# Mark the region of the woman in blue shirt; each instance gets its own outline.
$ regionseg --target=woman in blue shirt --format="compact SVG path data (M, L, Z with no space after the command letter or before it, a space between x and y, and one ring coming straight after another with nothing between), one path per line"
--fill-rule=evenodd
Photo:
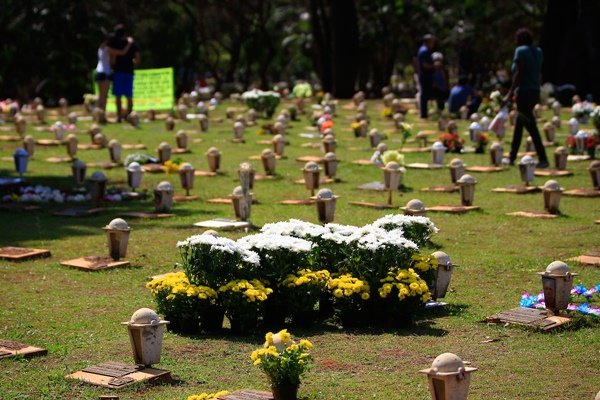
M518 116L515 125L509 160L510 165L514 164L522 140L523 128L527 129L533 141L538 158L537 168L547 168L549 164L533 112L535 105L539 102L540 94L540 77L543 58L542 49L533 45L533 38L531 32L526 28L519 28L516 33L517 47L514 55L512 67L513 79L511 87L505 98L505 102L511 101L515 94Z

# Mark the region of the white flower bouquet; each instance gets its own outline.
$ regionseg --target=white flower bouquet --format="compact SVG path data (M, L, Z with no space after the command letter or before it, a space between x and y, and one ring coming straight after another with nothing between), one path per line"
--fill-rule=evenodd
M184 271L190 282L196 285L206 285L216 289L234 279L250 278L254 268L258 267L260 260L258 254L245 248L233 240L223 237L216 237L212 235L205 234L190 236L185 240L177 243L182 259Z
M255 271L259 278L269 280L273 283L281 282L288 274L293 274L308 266L313 245L310 241L292 236L288 236L276 233L260 233L258 234L245 236L238 240L237 244L246 250L254 252L258 254L260 258L260 262Z
M241 97L249 109L254 109L258 112L264 112L267 118L271 118L280 102L280 97L279 93L271 91L263 91L255 89L248 91L244 92Z
M416 216L407 216L399 214L390 214L376 220L372 224L372 226L388 231L400 229L403 231L403 236L415 243L420 247L424 245L429 240L433 234L437 233L439 230L428 217Z

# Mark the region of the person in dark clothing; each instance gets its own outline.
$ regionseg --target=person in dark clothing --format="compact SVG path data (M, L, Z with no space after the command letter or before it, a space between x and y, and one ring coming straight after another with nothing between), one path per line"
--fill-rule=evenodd
M428 101L432 98L434 67L432 56L432 52L435 42L434 36L430 34L426 34L423 38L423 43L419 49L416 58L417 68L420 90L419 109L420 107L420 117L425 120L428 116Z
M134 69L140 63L140 51L137 44L134 42L129 45L129 49L125 54L121 55L111 56L111 63L113 67L113 81L112 92L116 99L117 115L117 122L121 122L123 115L121 96L127 97L127 110L125 117L133 111L133 91ZM121 24L115 26L114 31L114 36L108 41L108 47L114 50L124 50L128 45L129 41L125 34L125 27Z
M448 100L448 104L449 112L455 116L459 116L460 108L466 105L469 109L469 115L473 113L477 112L481 102L481 98L475 90L474 88L467 84L467 78L464 76L460 76L457 84L451 88Z
M511 86L503 101L509 102L515 94L518 116L515 125L508 164L514 165L522 139L523 128L527 129L533 141L538 158L537 168L547 168L549 164L543 143L533 113L534 106L539 102L540 94L540 76L543 57L542 49L533 45L533 38L531 32L525 28L519 28L516 33L517 47L514 55L512 67L513 78Z

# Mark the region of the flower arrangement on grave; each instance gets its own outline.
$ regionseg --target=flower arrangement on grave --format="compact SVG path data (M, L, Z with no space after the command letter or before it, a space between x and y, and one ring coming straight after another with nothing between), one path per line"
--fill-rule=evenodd
M433 234L437 233L439 230L428 217L416 216L410 216L398 214L389 214L378 219L372 223L372 226L383 229L387 231L391 231L401 229L404 237L414 242L419 246L422 246L427 243Z
M258 112L261 113L261 112L265 114L266 118L271 118L273 115L280 102L280 97L279 93L272 91L262 91L254 89L249 91L244 92L241 97L244 101L247 107L254 109Z
M192 395L187 397L187 400L211 400L218 399L218 398L229 394L230 392L226 390L225 390L213 393L202 393L198 395Z
M266 286L265 282L255 279L250 280L242 279L235 279L218 288L220 303L224 308L225 314L230 321L232 331L239 334L245 334L253 332L257 327L259 317L264 314L264 304L268 297L273 291Z
M268 324L280 324L284 322L286 312L284 297L278 289L277 285L281 282L290 274L294 274L309 265L309 259L312 253L312 243L306 240L285 235L260 233L253 235L248 235L238 240L238 244L248 250L257 253L261 260L255 271L255 275L272 283L275 291L266 304L264 320Z
M389 231L369 225L357 229L347 238L347 242L351 247L351 256L346 264L345 269L353 276L363 279L373 288L377 287L380 280L386 277L389 271L407 265L411 262L412 255L418 251L417 245L413 242L405 238L402 234L402 230L393 230Z
M243 237L237 241L237 245L246 250L259 256L260 261L256 266L255 275L273 282L281 282L287 275L292 274L309 265L309 259L312 249L312 243L306 240L299 238L277 234L272 234L260 233Z
M134 153L127 156L124 161L124 166L126 167L130 164L134 162L136 162L140 164L141 165L156 162L156 159L148 155L141 153Z
M490 135L487 133L480 132L477 136L476 147L475 152L479 154L481 154L485 153L485 149L490 140Z
M11 202L15 203L19 202L24 203L47 203L82 202L90 199L89 195L79 194L73 195L69 195L57 189L53 189L49 187L40 185L21 187L16 192L2 196L2 202Z
M449 152L457 153L461 153L464 145L464 139L460 138L457 133L451 133L447 132L438 136L438 141L442 142L444 146L448 149Z
M334 125L334 124L333 120L329 117L330 118L326 118L319 126L319 129L321 133L323 133L328 129L333 129Z
M327 284L327 289L331 294L333 301L333 307L337 316L339 317L344 327L348 327L364 325L368 321L369 303L371 296L371 287L367 282L349 274L343 274L335 278L332 278Z
M591 117L592 122L596 129L600 131L600 106L596 106L590 114L590 119Z
M384 118L390 118L393 116L393 112L391 107L384 107L381 112L381 116Z
M386 165L390 162L396 162L399 166L400 164L401 168L400 171L404 174L406 173L406 169L404 168L405 164L405 159L404 155L394 150L386 150L382 155L382 160L384 165Z
M412 321L413 310L431 299L431 295L427 284L413 268L409 268L389 272L387 276L380 280L380 285L378 289L379 297L383 303L385 312L383 313L381 318L386 320L388 325L409 325Z
M182 261L182 265L186 275L191 282L197 285L205 285L215 288L221 287L230 281L241 278L248 279L256 276L255 271L259 266L260 259L258 254L246 248L236 241L223 237L216 237L212 235L203 234L189 237L185 240L177 243Z
M315 308L319 302L322 296L326 286L331 277L329 271L325 270L313 271L309 269L303 269L294 274L289 274L279 285L279 291L284 299L287 315L291 316L293 324L298 326L309 326L316 320L317 312Z
M310 351L313 346L311 342L305 339L298 340L292 338L291 334L284 329L275 334L270 332L265 335L265 344L260 348L255 350L251 353L250 357L254 365L260 368L266 375L270 383L273 394L274 400L296 400L298 388L301 382L301 378L308 369L312 360Z
M176 160L169 160L165 161L162 167L165 173L169 174L172 173L176 173L178 172L183 161L184 160L178 159L174 159Z
M361 127L361 123L357 121L358 122L352 122L351 124L351 128L354 133L355 137L361 136L360 135Z
M587 123L594 109L591 103L586 101L578 102L573 105L571 110L574 117L583 123Z
M577 285L571 289L571 299L568 305L567 310L579 312L582 314L600 317L600 303L597 307L593 304L600 302L600 283L588 289L582 285ZM520 300L520 307L529 308L539 308L544 309L546 306L543 292L537 295L532 295L525 291Z
M503 105L503 97L500 91L496 90L496 91L491 92L489 98L490 98L490 102L498 109L500 109Z
M405 122L402 122L399 126L399 132L401 136L401 148L405 144L408 139L412 134L412 125L409 124Z
M220 321L218 311L213 325L210 317L218 306L217 303L218 295L216 291L210 287L191 284L184 272L172 272L151 280L145 285L150 291L157 305L157 312L162 314L171 322L169 329L185 333L196 333L200 327L208 331L221 328L223 321L223 313L220 311Z
M584 140L583 145L584 151L588 152L592 158L595 156L596 147L600 141L599 139L599 135L598 131L592 131L587 134ZM578 154L577 141L575 135L569 135L566 139L566 143L570 150L572 154Z

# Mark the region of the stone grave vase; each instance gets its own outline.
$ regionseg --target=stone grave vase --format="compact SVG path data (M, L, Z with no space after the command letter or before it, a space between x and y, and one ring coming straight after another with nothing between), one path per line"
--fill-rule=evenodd
M162 320L153 310L146 308L141 308L134 313L129 321L121 323L127 326L134 359L136 364L142 365L149 367L153 364L160 362L160 358L165 325L170 322Z
M127 251L129 236L131 230L126 221L120 218L115 218L108 225L103 228L106 234L108 243L109 255L113 260L117 261L125 257Z
M460 358L454 354L450 353L443 353L436 358L433 362L431 368L419 371L427 375L430 394L432 400L467 400L472 371L473 373L477 368L466 366Z
M540 272L537 274L541 275L546 309L550 310L555 315L559 314L561 310L567 309L570 298L570 294L573 284L573 277L578 275L578 274L570 272L569 268L564 262L558 261L554 261L548 265L544 272Z
M475 186L477 182L475 178L470 175L465 174L456 182L459 186L461 197L461 204L464 206L473 206L474 200Z

